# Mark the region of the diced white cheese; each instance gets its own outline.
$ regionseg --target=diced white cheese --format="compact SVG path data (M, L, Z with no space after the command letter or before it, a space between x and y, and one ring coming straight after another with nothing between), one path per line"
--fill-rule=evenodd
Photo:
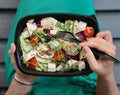
M56 71L62 71L63 70L63 66L62 65L58 65L60 66L57 66Z
M27 61L32 58L35 57L36 53L36 50L33 50L31 51L27 54L24 56L24 59Z
M32 30L33 31L37 29L37 26L35 24L27 23L27 28L28 30Z
M50 30L50 34L54 35L57 34L58 30Z
M37 28L37 26L35 24L27 23L27 28L30 36L32 33L32 32L36 30Z
M77 60L71 59L67 61L69 62L66 63L68 63L70 67L78 62Z
M56 64L54 63L48 63L48 71L51 72L55 72L56 70Z
M78 68L79 72L80 71L84 69L85 69L85 62L83 61L79 61Z
M80 28L81 30L79 31L84 31L87 25L88 24L82 21L81 20L78 24L80 25L78 26L82 28Z
M75 21L74 24L74 29L73 27L74 33L75 34L79 32L84 31L86 26L87 26L87 23L80 21L81 22Z

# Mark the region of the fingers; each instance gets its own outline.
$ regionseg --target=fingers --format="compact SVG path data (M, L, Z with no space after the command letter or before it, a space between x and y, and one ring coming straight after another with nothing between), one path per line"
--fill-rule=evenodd
M33 82L37 77L38 76L27 75L22 73L18 68L16 64L16 62L14 54L16 49L15 44L12 43L8 52L11 59L11 61L16 71L17 76L21 79L26 81L31 82ZM26 79L27 79L28 80L26 80Z
M92 38L88 39L88 41L81 43L80 42L80 46L83 46L81 47L86 46L87 46L91 48L95 48L108 54L112 56L115 56L116 47L111 43L110 43L102 38L98 37L94 37L96 38Z
M85 51L85 56L88 62L90 67L92 70L100 75L105 75L112 71L113 64L110 64L114 62L110 61L109 61L103 58L100 58L96 60L96 59L91 50L89 49L91 48L95 48L108 54L112 56L115 56L116 50L116 48L113 44L112 40L112 36L110 32L108 31L104 31L106 32L101 32L96 35L96 37L88 39L88 41L80 43L80 45L83 49L84 53Z
M84 53L85 51L85 56L88 62L89 62L90 68L94 71L95 68L97 68L97 61L94 56L92 52L88 46L84 46L83 49Z
M111 32L108 30L109 31L100 32L95 36L98 37L102 38L107 41L111 43L113 43L112 36Z
M15 45L13 43L11 45L8 53L10 54L8 55L14 54L15 50Z

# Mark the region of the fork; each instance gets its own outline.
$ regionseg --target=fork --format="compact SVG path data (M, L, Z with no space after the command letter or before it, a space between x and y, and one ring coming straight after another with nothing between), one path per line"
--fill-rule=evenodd
M78 44L80 43L80 41L74 37L74 35L70 32L64 31L60 31L54 36L57 38L59 38L66 41L74 42ZM94 48L90 48L94 55L96 55L100 57L105 58L105 59L114 61L116 63L120 63L120 61L117 59L105 53Z

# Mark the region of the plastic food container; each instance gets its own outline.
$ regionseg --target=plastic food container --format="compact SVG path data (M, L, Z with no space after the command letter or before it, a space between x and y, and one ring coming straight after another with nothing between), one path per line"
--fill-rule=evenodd
M86 65L85 63L86 67L85 69L81 71L77 70L73 70L62 72L63 71L49 72L39 71L32 69L29 68L24 65L22 60L21 59L22 52L21 51L20 46L20 42L19 38L21 34L23 31L23 30L26 26L26 22L31 19L40 20L43 18L48 17L52 17L58 20L59 21L64 22L66 20L75 20L82 21L87 23L87 26L89 26L93 27L95 31L94 36L96 35L96 34L99 30L97 21L94 15L88 16L72 14L58 13L53 13L49 14L43 14L31 15L24 17L21 19L20 20L17 25L14 39L16 47L15 56L18 68L20 69L20 71L26 74L33 75L48 76L70 76L79 75L88 74L92 72L92 71L89 66L87 62Z

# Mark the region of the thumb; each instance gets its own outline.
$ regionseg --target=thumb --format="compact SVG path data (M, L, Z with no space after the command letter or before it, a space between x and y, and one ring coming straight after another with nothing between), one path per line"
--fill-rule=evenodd
M16 67L17 69L15 57L14 55L16 48L14 44L12 43L8 52L9 55L12 63L15 69Z
M85 54L85 56L91 69L92 69L94 72L95 68L97 68L97 59L96 61L95 57L92 52L88 46L84 46L83 49L83 50Z

